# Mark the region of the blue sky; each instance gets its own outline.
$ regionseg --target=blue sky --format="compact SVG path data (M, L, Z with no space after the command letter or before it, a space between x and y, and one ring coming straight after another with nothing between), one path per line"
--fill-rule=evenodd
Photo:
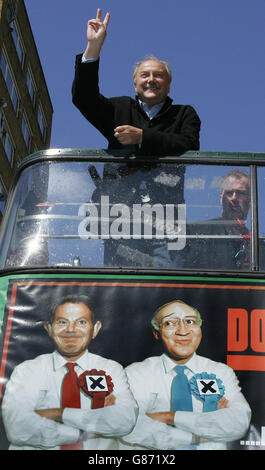
M121 0L79 0L75 3L71 0L25 0L26 6L54 108L51 148L107 148L106 141L81 115L74 107L71 100L71 86L73 78L75 55L83 51L86 44L86 24L88 19L95 17L97 8L101 7L104 15L108 10L111 14L107 37L101 56L100 88L104 96L128 95L135 96L131 76L134 63L149 53L170 62L174 74L170 95L176 103L194 105L202 121L201 140L201 150L210 151L253 152L265 152L265 120L264 116L265 102L265 57L264 53L265 39L264 25L265 13L265 0L166 0L162 2L151 0L128 2Z

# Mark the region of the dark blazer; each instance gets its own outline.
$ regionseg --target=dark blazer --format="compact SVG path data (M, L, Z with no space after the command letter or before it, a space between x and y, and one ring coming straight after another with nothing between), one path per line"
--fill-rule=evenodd
M90 123L98 129L108 140L110 149L119 149L124 148L114 136L114 128L121 125L131 125L143 129L143 139L140 151L136 145L134 149L143 155L171 155L183 153L189 150L199 150L199 144L200 120L196 112L191 105L172 105L172 101L168 96L162 110L151 121L141 108L137 100L127 96L123 96L111 98L106 98L99 92L98 80L99 60L91 63L81 63L81 54L76 57L75 72L75 76L72 89L73 101L75 105Z

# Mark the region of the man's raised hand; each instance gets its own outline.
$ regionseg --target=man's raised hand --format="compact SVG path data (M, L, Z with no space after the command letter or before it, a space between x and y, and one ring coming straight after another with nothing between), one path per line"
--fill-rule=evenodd
M110 13L106 13L104 20L102 22L101 13L102 13L100 7L97 11L97 15L95 19L88 20L87 31L87 38L88 42L87 47L84 54L85 58L89 59L90 58L97 58L99 55L106 36L107 29L110 18Z

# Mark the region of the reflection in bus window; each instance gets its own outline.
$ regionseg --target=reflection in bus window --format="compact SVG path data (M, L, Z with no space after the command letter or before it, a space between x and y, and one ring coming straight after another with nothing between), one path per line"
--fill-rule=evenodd
M246 169L241 169L237 168L227 172L220 181L219 192L219 216L188 224L187 229L187 234L188 240L185 267L196 269L246 270L250 270L250 232L246 225L250 206L250 196L249 175Z
M175 222L179 217L178 206L184 204L184 182L185 166L181 164L163 164L141 165L132 163L118 165L112 164L105 164L102 179L97 175L94 167L90 166L90 173L96 186L92 199L100 211L105 210L106 215L110 220L110 225L106 227L104 247L104 266L133 267L178 268L183 266L184 260L182 250L168 250L169 236L173 242L178 237L178 233L175 229ZM106 204L111 207L106 212Z
M52 164L41 170L47 173L47 181L43 182L43 188L38 187L34 192L28 182L32 180L31 169L25 172L24 183L21 182L17 192L17 210L16 229L12 239L7 262L8 266L21 265L63 265L134 267L172 267L183 264L182 251L168 251L169 238L173 242L178 236L178 231L174 225L178 215L178 205L184 203L183 196L184 174L186 168L182 165L143 165L111 163L107 164L82 162L61 162ZM169 222L165 224L166 215Z
M99 265L100 249L95 249L93 241L85 246L78 233L78 226L81 219L78 215L78 210L83 203L89 201L94 187L87 170L87 165L76 163L68 164L64 163L60 164L47 163L34 165L25 170L21 179L16 193L13 210L17 209L16 214L15 226L9 248L6 262L7 266L31 266L78 265L81 251L85 257L85 265ZM88 252L93 257L95 253L96 260L92 259L90 264Z
M190 269L249 270L249 207L250 201L248 169L231 167L223 165L160 163L153 164L130 162L98 162L80 161L76 160L70 161L59 160L39 162L27 167L22 171L15 193L13 206L2 242L1 267L38 266L125 267L129 268Z

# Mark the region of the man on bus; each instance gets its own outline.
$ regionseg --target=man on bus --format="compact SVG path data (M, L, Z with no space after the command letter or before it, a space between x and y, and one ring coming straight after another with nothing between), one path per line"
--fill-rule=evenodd
M96 18L88 21L87 32L87 46L84 53L76 57L75 76L72 89L74 103L87 120L101 132L107 140L109 149L124 149L136 155L150 156L154 158L152 165L141 167L131 163L121 169L105 164L102 186L99 178L95 179L97 200L93 197L94 202L100 203L99 195L104 194L102 187L111 196L110 203L116 202L128 204L127 197L130 197L130 204L141 202L141 194L152 205L158 202L164 204L184 204L183 186L185 167L181 165L160 165L155 162L155 157L162 155L179 155L189 150L199 150L200 119L192 106L186 105L172 104L172 99L168 96L171 80L171 71L168 63L151 56L136 64L133 76L136 98L125 96L106 98L100 92L98 84L99 56L105 39L110 17L108 12L102 22L100 9L98 9ZM124 240L120 241L108 240L105 244L105 265L140 266L143 259L147 260L149 253L150 265L173 267L177 260L172 260L164 240ZM152 180L151 184L146 183L146 178Z
M246 225L250 204L250 193L249 174L243 170L235 168L224 176L221 186L220 195L220 201L222 208L221 216L217 218L190 224L188 226L188 241L186 246L185 267L190 268L234 270L245 270L249 269L250 263L250 232Z

